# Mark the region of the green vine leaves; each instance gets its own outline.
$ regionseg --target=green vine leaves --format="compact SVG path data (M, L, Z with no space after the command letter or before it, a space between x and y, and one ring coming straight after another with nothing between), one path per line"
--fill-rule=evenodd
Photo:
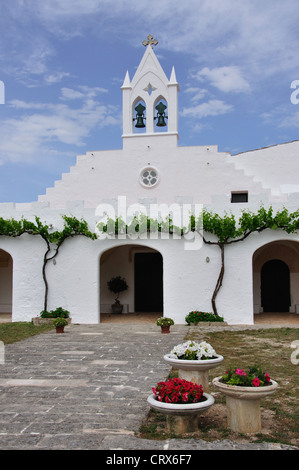
M19 220L12 219L6 220L0 217L0 235L12 237L18 237L26 233L32 235L39 235L45 241L47 248L44 254L42 269L42 274L45 287L44 302L44 306L43 308L46 312L48 301L48 283L46 273L46 269L47 263L58 255L59 249L65 240L70 237L81 235L89 238L93 240L97 238L96 234L89 231L87 222L82 219L80 220L74 217L63 216L64 226L61 231L56 230L52 232L51 226L42 223L39 217L35 217L35 222L29 221L23 218Z
M78 235L83 235L89 238L93 239L97 238L96 234L89 231L87 222L82 219L80 220L74 217L63 216L64 226L61 231L51 231L51 226L42 223L39 217L35 217L35 223L22 218L20 220L10 219L4 219L0 216L0 235L15 237L21 236L22 234L26 233L34 235L39 235L50 244L54 244L56 247L61 245L66 238Z
M231 243L245 238L250 234L254 232L260 232L266 229L281 229L289 233L295 233L299 228L299 210L291 213L285 208L273 214L273 208L266 209L262 207L255 213L243 210L237 222L234 214L224 214L223 216L204 210L199 219L195 219L194 215L190 215L189 226L182 228L174 225L170 216L163 221L159 221L149 218L143 214L138 218L135 216L129 226L119 217L115 220L109 219L106 224L98 224L98 230L104 233L126 234L135 233L143 233L153 230L160 232L165 232L181 234L202 229L206 233L212 234L217 238L216 242L205 240L206 243ZM79 220L75 217L63 216L64 226L62 230L52 231L51 226L42 223L39 217L35 217L35 223L22 218L19 220L11 219L7 220L0 217L0 235L17 237L25 233L36 235L40 235L47 243L53 245L57 250L66 238L82 235L93 240L98 238L97 234L90 231L87 223L84 219Z
M273 208L265 209L262 205L256 214L249 211L242 211L242 212L237 223L234 214L226 214L222 217L216 214L204 211L203 216L203 227L204 231L216 236L218 240L216 243L228 244L245 239L253 232L261 232L266 229L276 230L277 229L281 229L289 233L295 233L299 228L299 210L291 213L285 208L273 214Z
M98 230L103 233L110 234L122 234L143 233L153 231L174 233L183 235L189 231L202 231L216 236L216 241L209 241L204 238L205 243L222 244L227 244L242 240L254 232L261 232L266 229L281 229L289 233L295 233L299 228L299 210L291 213L285 208L279 211L274 214L272 206L267 210L263 206L255 213L249 211L243 210L237 221L235 215L226 213L222 216L215 213L204 210L196 220L193 214L190 218L188 227L179 227L173 224L173 220L170 216L165 219L160 221L149 218L143 214L134 217L128 226L120 217L115 220L108 218L107 222L98 224Z

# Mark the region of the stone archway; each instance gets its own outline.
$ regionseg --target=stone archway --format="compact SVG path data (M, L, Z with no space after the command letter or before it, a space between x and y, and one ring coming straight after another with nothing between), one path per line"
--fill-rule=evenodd
M128 321L129 319L139 321L147 320L152 321L156 318L163 315L163 259L161 253L147 246L129 244L112 248L104 252L100 258L100 322L107 321L107 317L112 321ZM111 305L114 300L113 296L107 287L107 283L111 278L116 276L120 276L125 278L129 287L128 290L120 295L120 300L124 307L121 315L112 313Z
M253 294L254 312L255 314L271 312L296 312L299 308L299 242L288 240L278 240L280 241L271 242L259 248L253 255Z
M7 252L0 248L0 322L7 321L11 321L12 315L12 298L13 276L13 261L11 255Z

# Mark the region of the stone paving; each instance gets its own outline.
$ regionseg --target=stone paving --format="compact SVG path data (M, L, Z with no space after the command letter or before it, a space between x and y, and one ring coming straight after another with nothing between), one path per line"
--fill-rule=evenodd
M174 345L183 341L187 326L179 325L171 326L171 334L163 335L155 324L106 324L95 325L71 325L65 328L65 334L57 334L53 331L5 346L5 361L0 366L0 450L109 450L113 449L132 450L237 450L245 449L256 450L289 449L278 444L239 444L229 441L207 442L195 439L158 441L140 439L134 435L149 409L146 400L156 382L166 379L170 367L163 361L163 357Z

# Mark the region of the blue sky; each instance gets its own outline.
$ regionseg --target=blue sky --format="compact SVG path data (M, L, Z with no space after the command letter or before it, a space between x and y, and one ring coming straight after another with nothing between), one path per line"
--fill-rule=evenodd
M293 82L299 90L299 0L187 0L183 2L179 0L37 0L0 0L0 82L5 88L5 101L0 106L0 202L32 202L58 179L76 162L76 155L95 150L118 149L122 147L122 104L121 87L127 70L132 78L145 50L142 42L151 33L159 42L155 52L168 78L174 65L180 87L179 100L179 146L218 145L219 151L235 154L249 150L296 140L299 135L299 104L290 98L299 96L291 86Z

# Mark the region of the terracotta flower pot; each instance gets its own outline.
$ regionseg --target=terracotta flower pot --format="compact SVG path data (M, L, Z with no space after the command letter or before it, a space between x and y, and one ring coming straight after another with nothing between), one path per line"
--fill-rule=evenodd
M64 333L64 326L56 326L56 333Z
M170 325L165 325L167 326L161 326L161 332L164 334L170 333Z

